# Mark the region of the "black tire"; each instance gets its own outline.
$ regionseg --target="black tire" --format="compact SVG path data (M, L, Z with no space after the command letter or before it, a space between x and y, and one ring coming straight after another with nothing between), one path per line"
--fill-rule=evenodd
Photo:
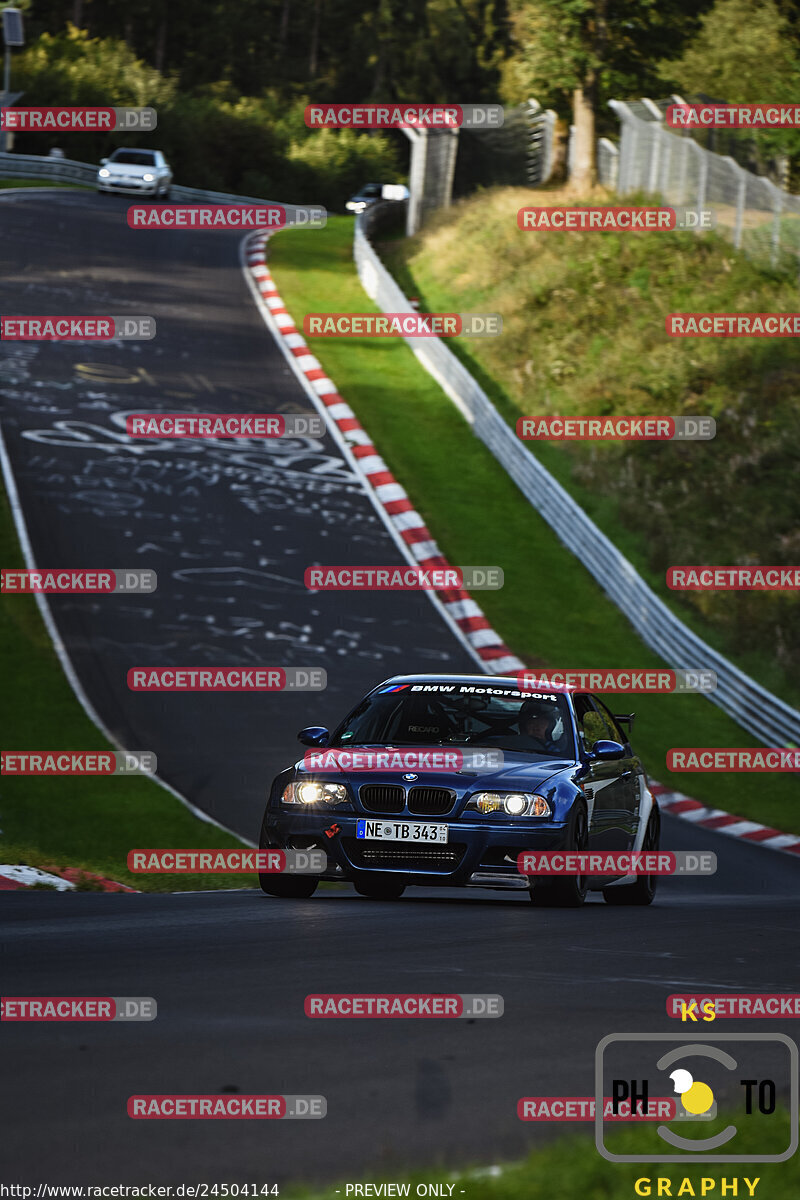
M658 879L657 875L640 875L634 883L622 886L610 886L602 891L605 902L613 906L645 906L651 904L654 898ZM658 808L654 805L648 820L642 847L642 851L658 851L660 842L660 816Z
M317 877L304 875L290 875L272 874L259 872L259 880L261 889L265 894L280 898L304 899L312 896L316 890L319 881Z
M583 906L588 890L586 876L567 876L562 878L530 881L530 900L538 907L564 907L573 908ZM587 851L588 847L588 816L585 804L581 801L576 801L571 814L564 848L565 852Z
M394 879L385 877L366 880L360 880L354 883L355 890L362 896L369 899L384 900L397 900L402 896L405 890L405 885Z
M316 876L310 875L291 875L259 872L259 882L261 889L265 894L280 898L304 899L312 896L316 890L320 879ZM267 838L263 823L259 840L259 849L281 849L272 844Z

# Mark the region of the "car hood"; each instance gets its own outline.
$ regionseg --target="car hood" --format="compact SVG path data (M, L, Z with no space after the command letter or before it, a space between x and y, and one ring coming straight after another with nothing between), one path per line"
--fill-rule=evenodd
M350 770L324 766L320 768L309 767L302 758L294 765L298 779L306 776L316 779L348 783L354 790L366 784L388 785L393 784L452 788L460 795L478 790L491 791L534 791L540 789L554 777L563 773L572 774L582 765L574 758L539 758L505 750L503 766L495 770L478 772L470 769L456 770L427 770L416 772L404 772L400 770ZM385 752L386 747L357 747L357 749ZM458 747L431 747L431 749L458 749ZM319 753L325 755L325 750L321 749ZM474 751L480 747L469 747Z
M150 165L146 166L142 165L110 162L104 165L108 171L112 174L124 177L140 178L147 173L154 174L158 168L154 165Z

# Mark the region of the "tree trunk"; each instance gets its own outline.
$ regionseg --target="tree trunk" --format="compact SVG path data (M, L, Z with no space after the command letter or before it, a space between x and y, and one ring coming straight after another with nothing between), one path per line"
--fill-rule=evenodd
M572 162L569 181L570 189L577 196L586 196L591 192L596 180L595 127L594 109L589 98L592 92L591 84L585 88L576 88L573 92L573 122L574 128Z
M287 46L290 16L291 0L284 0L278 37L278 56L281 61L284 59Z
M83 16L83 0L74 0L72 15L72 23L78 28L82 28Z
M321 0L315 0L311 38L310 44L309 67L309 78L314 79L317 73L318 65L319 34L320 28Z
M154 65L157 71L163 73L165 60L167 27L166 16L162 16L158 26L156 40L154 58Z

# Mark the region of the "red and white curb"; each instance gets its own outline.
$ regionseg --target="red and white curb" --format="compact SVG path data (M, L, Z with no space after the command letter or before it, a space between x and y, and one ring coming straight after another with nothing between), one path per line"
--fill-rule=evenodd
M105 892L133 892L137 890L94 874L80 871L74 868L65 868L58 874L47 872L42 869L19 864L11 865L0 864L0 891L18 890L43 884L54 890L63 891L75 890L77 884L83 881L90 881L98 885L99 889Z
M706 807L696 800L682 793L672 791L665 786L650 782L650 790L658 799L660 809L664 812L690 822L700 827L772 849L800 855L800 835L784 833L751 820L728 813L723 810Z
M369 436L310 350L281 299L265 260L266 234L257 234L246 243L245 260L253 282L300 374L325 406L326 414L335 425L353 456L357 467L384 513L389 526L400 536L409 562L424 569L445 568L449 565L420 515L416 512L406 492L388 469ZM524 663L512 654L468 592L462 589L440 589L436 593L453 625L472 654L489 674L503 674L524 670Z
M266 264L265 247L269 234L259 233L246 240L244 258L254 287L271 318L270 326L280 335L294 368L324 405L327 417L334 423L392 528L400 535L410 562L425 568L450 566L401 485L387 468L371 439L316 358L288 312ZM510 651L466 590L439 590L437 594L453 626L487 673L502 675L525 670L525 664ZM661 810L709 829L781 851L800 854L800 836L787 834L717 809L709 809L696 800L653 783L650 789L658 797Z

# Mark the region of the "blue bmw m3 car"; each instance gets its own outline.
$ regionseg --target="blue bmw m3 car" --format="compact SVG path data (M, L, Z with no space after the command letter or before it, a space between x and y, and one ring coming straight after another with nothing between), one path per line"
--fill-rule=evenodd
M633 715L614 716L598 697L576 691L521 691L514 677L414 675L392 677L371 690L332 732L315 725L302 730L297 738L309 750L272 782L259 840L260 847L297 850L324 849L328 867L321 876L260 874L262 891L278 897L309 897L321 880L350 881L365 898L397 900L408 886L467 886L526 889L535 905L573 907L583 904L588 890L600 890L610 904L647 905L654 899L656 875L596 876L527 876L518 871L518 856L525 851L658 851L660 831L659 812L643 768L628 739Z

